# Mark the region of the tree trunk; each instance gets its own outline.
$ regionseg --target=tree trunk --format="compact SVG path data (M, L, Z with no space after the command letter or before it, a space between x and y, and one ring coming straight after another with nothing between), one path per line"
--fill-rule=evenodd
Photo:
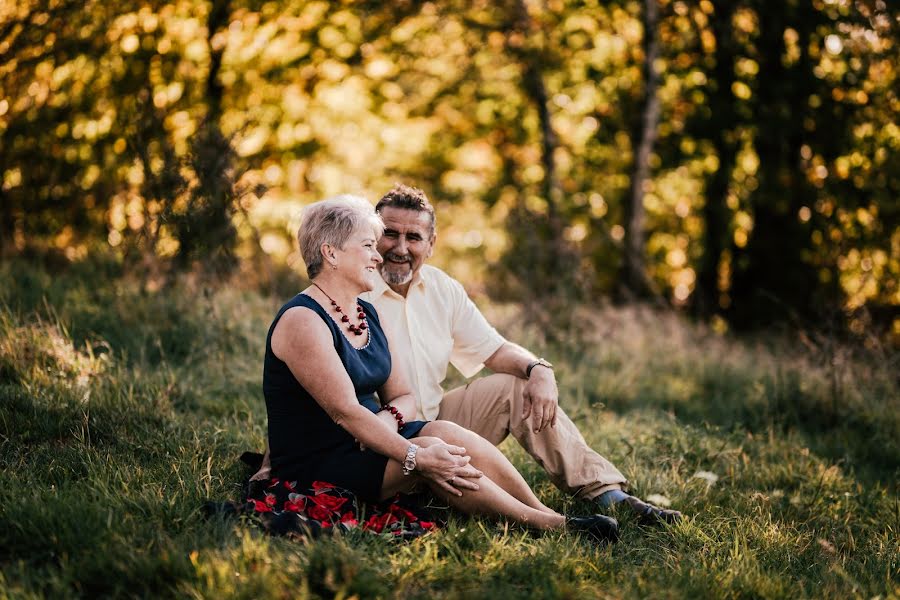
M646 246L644 198L645 185L650 179L650 169L649 160L655 144L660 113L660 102L658 96L659 76L654 64L659 55L657 29L659 17L657 0L645 0L643 15L644 38L643 42L645 58L644 69L644 94L641 104L640 121L632 136L632 146L634 150L634 157L629 197L625 207L625 230L623 272L624 285L627 291L640 297L653 296L653 287L646 274L645 246Z
M4 191L0 190L0 259L7 258L15 254L15 249L14 238L15 234L15 216L11 198ZM0 171L0 181L4 172Z
M194 260L201 259L204 271L222 275L231 271L236 263L233 251L236 240L236 231L232 222L235 198L234 179L232 172L234 152L229 140L222 133L219 122L222 112L223 85L218 81L224 48L213 43L216 34L228 24L231 0L213 0L207 19L207 42L210 55L210 64L205 86L207 113L204 121L191 143L191 164L199 182L191 193L178 235L180 244L177 262L181 268L189 268Z
M794 8L786 5L778 10L768 10L760 23L760 34L757 46L760 52L760 78L763 82L755 92L755 107L757 126L755 145L759 157L758 186L752 197L754 217L753 230L744 251L736 254L731 312L731 320L738 328L754 328L767 326L776 321L797 322L798 317L811 314L818 281L815 271L803 256L810 249L809 228L798 219L799 207L812 205L815 195L800 166L800 149L809 133L805 131L804 122L809 110L807 99L814 88L812 62L807 51L810 35L815 30L818 13L814 8ZM801 54L796 63L786 66L782 58L785 51L784 32L787 27L797 30Z
M538 112L541 134L541 161L544 172L542 187L542 194L548 206L548 217L553 235L561 235L558 205L561 199L561 193L556 172L554 154L558 144L558 138L553 128L548 103L548 96L542 73L540 56L535 56L535 52L525 48L515 48L522 67L522 79L524 91ZM514 30L526 39L532 37L536 29L523 0L517 0L515 7L516 12Z
M207 20L207 42L210 54L210 65L206 83L206 97L208 109L207 116L208 124L215 123L217 127L222 110L221 106L224 89L218 77L221 67L224 50L224 46L217 48L213 43L213 39L217 32L227 25L230 12L230 0L213 0Z
M716 43L715 52L715 61L709 95L711 118L705 125L704 137L708 136L711 140L719 162L718 169L711 174L707 182L703 213L705 226L703 252L698 267L697 283L694 295L694 310L699 315L710 316L721 307L721 291L719 287L719 266L724 251L729 246L729 219L727 200L736 158L737 147L735 129L738 119L734 105L735 99L731 88L735 80L734 67L735 53L731 30L731 22L735 6L730 3L722 3L716 7L711 24Z
M532 238L537 244L527 266L530 271L538 266L539 273L532 272L532 278L537 275L546 281L545 288L551 295L570 296L574 290L575 272L578 263L572 248L563 239L564 226L560 212L562 193L558 179L554 155L559 142L553 127L548 104L549 100L541 67L543 63L540 51L511 44L511 49L518 59L522 69L522 89L537 111L540 126L541 144L541 162L544 174L540 192L547 205L547 219L542 223L534 219L523 207L523 222L530 222L533 230ZM531 17L523 0L516 0L514 8L514 20L513 31L522 39L532 39L537 33L537 28Z

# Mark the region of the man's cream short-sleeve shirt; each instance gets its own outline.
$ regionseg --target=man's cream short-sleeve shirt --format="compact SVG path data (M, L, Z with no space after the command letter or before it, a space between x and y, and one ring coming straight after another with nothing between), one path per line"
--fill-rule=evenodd
M361 297L375 305L382 325L394 332L394 346L391 350L394 367L403 369L415 392L419 419L435 420L443 395L442 384L446 377L448 364L452 364L466 377L472 377L483 367L483 363L505 343L505 339L492 327L468 296L461 284L439 269L424 264L412 281L406 299L393 291L379 277L374 290Z

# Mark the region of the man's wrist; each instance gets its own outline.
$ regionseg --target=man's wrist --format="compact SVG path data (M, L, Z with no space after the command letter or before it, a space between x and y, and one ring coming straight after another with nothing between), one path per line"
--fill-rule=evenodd
M547 369L552 373L553 369L553 366L550 362L543 358L539 358L530 362L525 371L526 379L530 379L533 371L537 367L543 367Z

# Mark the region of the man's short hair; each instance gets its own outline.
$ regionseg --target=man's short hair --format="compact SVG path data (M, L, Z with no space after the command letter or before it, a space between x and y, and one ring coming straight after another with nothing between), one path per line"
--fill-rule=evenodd
M374 210L370 202L358 196L348 195L341 195L308 205L303 211L301 224L297 234L301 254L307 269L308 277L312 280L321 272L324 260L321 250L322 244L329 244L341 250L350 237L358 230L365 227L371 227L376 240L382 235L384 227L380 217Z
M390 207L411 210L419 212L425 212L429 214L431 223L430 230L430 237L433 238L436 230L436 220L434 208L423 190L403 184L395 184L395 186L382 197L375 206L375 210L380 214L383 208Z

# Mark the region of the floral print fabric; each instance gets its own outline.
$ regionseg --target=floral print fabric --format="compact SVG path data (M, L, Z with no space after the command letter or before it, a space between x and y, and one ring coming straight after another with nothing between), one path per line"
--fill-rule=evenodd
M435 529L435 522L429 519L425 510L409 505L400 495L391 501L377 504L362 503L349 491L325 482L315 481L310 488L298 488L297 482L272 478L268 480L249 482L244 505L237 511L256 520L270 533L295 537L315 537L323 531L332 530L348 531L357 529L404 539L413 539Z

